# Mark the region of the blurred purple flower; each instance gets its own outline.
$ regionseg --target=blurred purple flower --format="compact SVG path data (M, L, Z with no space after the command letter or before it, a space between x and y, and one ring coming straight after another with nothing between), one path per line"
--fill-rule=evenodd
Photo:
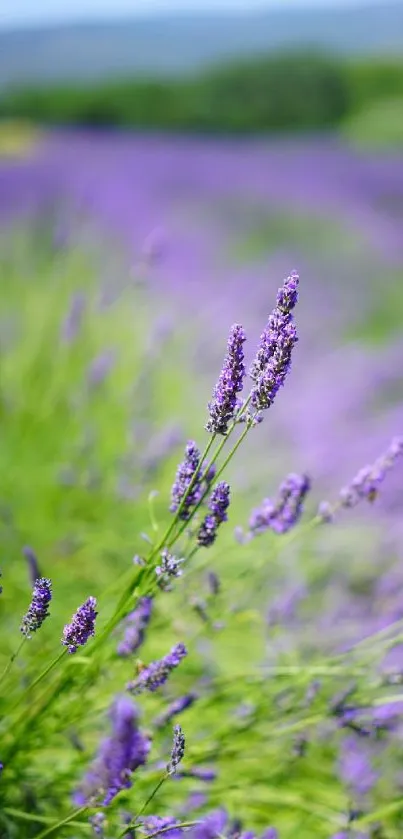
M371 761L373 756L372 752L363 741L354 736L349 736L341 742L339 769L341 777L355 795L362 796L367 795L375 785L378 779L378 775L373 768Z
M74 802L79 806L84 806L100 799L101 806L107 806L121 790L132 788L132 774L136 769L145 764L151 745L149 739L142 734L138 727L138 712L134 704L125 696L118 696L110 711L110 718L112 726L112 734L101 743L96 759L89 768L79 788L74 795Z
M278 534L287 533L299 520L302 513L304 500L310 488L310 481L307 476L291 473L280 486L278 498L274 503L269 499L265 499L260 507L253 510L249 522L250 533L254 535L262 533L269 528Z
M116 359L116 353L112 350L105 350L95 357L88 368L87 377L88 387L99 387L105 380L111 371Z
M177 643L165 657L158 661L151 662L148 666L143 668L136 679L127 684L127 688L131 693L136 694L140 693L146 690L153 692L155 691L166 682L170 674L180 663L187 654L187 650L182 643Z
M134 611L130 613L126 620L126 629L122 641L118 644L117 651L120 656L125 657L129 656L136 652L143 642L146 629L151 618L153 605L153 599L150 597L144 597L139 600L138 605Z
M195 693L188 693L171 702L164 712L155 719L154 724L157 728L162 727L172 720L176 716L192 706L199 696Z
M394 439L385 453L375 461L373 465L365 467L359 471L351 483L342 489L340 493L340 502L343 507L352 507L359 503L363 499L373 502L376 498L378 494L380 486L386 476L387 472L395 465L396 461L403 453L403 437Z
M227 813L222 809L218 809L205 817L200 824L195 827L194 830L193 839L217 839L223 832L228 820Z
M71 300L69 309L61 328L61 338L64 343L71 344L75 339L81 327L86 307L86 297L80 292L74 294Z

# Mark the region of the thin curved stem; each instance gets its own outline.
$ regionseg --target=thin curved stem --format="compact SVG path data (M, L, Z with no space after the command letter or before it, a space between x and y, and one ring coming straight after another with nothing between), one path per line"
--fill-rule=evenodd
M24 635L14 653L10 656L9 660L4 669L0 677L0 685L8 674L13 664L19 655L22 649L24 644L27 639L25 635Z

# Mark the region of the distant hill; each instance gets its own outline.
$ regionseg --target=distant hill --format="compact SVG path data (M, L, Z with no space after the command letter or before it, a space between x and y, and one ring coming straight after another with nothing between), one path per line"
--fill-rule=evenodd
M337 8L276 9L248 14L204 13L158 16L105 23L92 23L39 28L0 31L0 87L38 83L88 81L139 74L155 76L190 73L200 68L232 58L288 47L310 46L339 53L358 55L367 54L403 54L403 2L384 2L375 5Z

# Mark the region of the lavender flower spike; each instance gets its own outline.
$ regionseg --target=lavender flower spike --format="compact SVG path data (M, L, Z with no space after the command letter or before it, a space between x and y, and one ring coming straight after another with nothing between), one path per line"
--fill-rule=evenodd
M161 553L161 565L157 566L156 573L160 587L165 590L169 590L170 586L169 582L171 578L179 577L183 574L181 566L184 561L184 558L178 558L169 552L168 548L164 548Z
M176 725L174 728L173 744L171 754L171 759L167 766L167 773L170 775L175 775L178 766L183 759L185 752L185 738L182 729L180 725Z
M101 806L107 806L121 790L132 788L132 774L136 769L145 764L151 745L150 741L141 732L138 727L138 712L135 706L127 696L118 696L110 711L110 718L112 725L112 734L100 744L97 756L85 776L79 788L74 795L74 801L79 806L84 806L100 799Z
M299 278L297 272L292 272L278 292L276 306L269 317L268 323L261 337L258 350L250 370L250 375L255 384L251 392L251 402L254 410L259 411L269 408L273 403L279 389L284 383L291 366L291 359L292 351L298 339L292 312L298 299L298 290Z
M127 690L134 694L139 694L146 690L153 692L155 691L166 682L170 674L180 663L183 658L187 655L187 651L183 643L179 643L171 649L170 653L159 661L151 662L148 666L141 670L137 678L127 684Z
M213 393L213 398L208 407L210 416L205 428L208 432L226 435L229 423L233 418L239 406L238 394L242 391L245 372L243 345L246 339L242 326L235 324L231 327L228 343L228 349L224 361L223 367Z
M95 597L89 597L82 606L79 607L73 616L71 622L64 627L63 633L62 644L67 647L69 653L74 654L77 650L79 646L84 646L88 640L90 636L94 636L95 632L95 621L97 616L96 607L97 603Z
M46 578L39 578L34 585L31 603L27 612L22 621L21 627L21 631L28 640L33 633L37 631L42 625L49 613L49 604L52 598L51 581Z
M174 513L179 509L189 487L200 464L200 452L194 441L188 441L185 451L185 457L182 463L178 467L175 480L171 492L171 500L170 511ZM187 495L179 516L180 519L186 521L190 518L191 510L197 503L200 497L200 474L194 483L191 490Z
M33 586L34 586L36 581L41 577L37 558L35 553L30 546L23 546L22 552L28 564L30 578Z
M126 624L127 624L124 636L122 640L118 645L117 650L118 655L125 657L132 655L141 645L144 639L145 631L151 618L153 602L152 597L144 597L140 599L135 610L127 617Z
M197 536L198 545L205 547L209 547L215 541L219 525L227 520L227 511L230 501L230 488L229 484L223 481L218 483L212 492L209 501L208 506L211 513L206 516L200 526Z
M173 717L181 713L188 708L192 706L198 697L196 693L190 693L182 696L173 701L162 714L155 719L154 724L157 728L162 727L172 720Z
M270 529L279 534L284 534L294 527L301 517L304 499L310 488L310 481L307 476L290 473L280 486L278 499L274 503L269 499L265 499L260 507L253 510L249 523L251 537Z
M365 467L361 469L350 484L341 490L340 495L340 499L342 507L352 507L359 503L360 500L365 499L371 502L375 500L378 494L380 486L384 479L387 473L394 465L396 461L403 453L403 437L393 439L387 451L376 460L373 465Z

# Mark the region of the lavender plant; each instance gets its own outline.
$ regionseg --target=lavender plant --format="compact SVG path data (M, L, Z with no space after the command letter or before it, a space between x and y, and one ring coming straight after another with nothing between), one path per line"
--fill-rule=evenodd
M51 595L50 580L37 576L37 566L26 549L34 590L21 630L26 638L40 629L46 642L41 669L33 669L21 652L18 670L13 652L3 674L1 739L0 828L6 839L64 835L68 830L116 839L136 835L214 839L262 836L266 839L364 834L386 824L392 838L398 835L401 804L399 793L377 793L380 770L374 765L387 758L394 774L399 758L387 739L399 724L399 693L381 679L382 658L402 640L401 614L390 625L378 626L366 637L324 652L309 639L309 655L295 656L295 651L278 646L279 634L261 624L256 611L239 609L235 582L234 600L221 616L224 585L212 571L201 624L186 623L186 585L194 579L198 588L197 564L201 547L218 562L217 543L232 551L224 525L237 495L221 477L247 435L257 432L264 411L270 408L289 375L297 336L293 313L298 299L299 276L294 272L283 283L250 368L250 391L241 399L246 380L244 357L245 331L238 324L231 328L227 353L209 406L208 439L203 452L196 442L189 441L171 490L170 518L163 532L153 512L147 552L108 585L94 579L101 596L87 598L63 629L61 653L48 611ZM266 500L251 514L249 536L271 531L280 547L296 539L299 530L311 533L332 516L321 512L299 528L311 482L305 475L290 474L282 484L275 501ZM374 466L361 472L335 505L352 507L362 499L374 501L382 481L403 450L400 438ZM225 644L226 633L217 617L228 619L236 635L235 667L213 666L204 652L207 643ZM175 724L173 744L166 743L165 726L187 711L186 766L177 771L185 755L185 738L180 724ZM250 652L250 637L257 634L257 624L270 652L257 662ZM259 580L253 549L264 540L247 541L241 561ZM314 769L318 754L332 779L327 789ZM77 331L70 322L62 331L65 344L74 344ZM52 796L46 796L45 768L52 765ZM89 368L91 383L105 383L106 374ZM55 771L51 756L63 751L64 763ZM107 706L110 732L99 741ZM171 650L163 656L169 634L175 635ZM353 688L339 696L340 688L353 679ZM169 632L164 610L173 614ZM139 727L140 706L145 718L144 728ZM368 669L375 656L379 670ZM296 626L300 637L305 629L302 623ZM270 557L276 563L279 546ZM134 659L140 649L144 661ZM138 708L128 694L138 697ZM371 748L361 748L364 737ZM384 710L393 705L391 717Z

